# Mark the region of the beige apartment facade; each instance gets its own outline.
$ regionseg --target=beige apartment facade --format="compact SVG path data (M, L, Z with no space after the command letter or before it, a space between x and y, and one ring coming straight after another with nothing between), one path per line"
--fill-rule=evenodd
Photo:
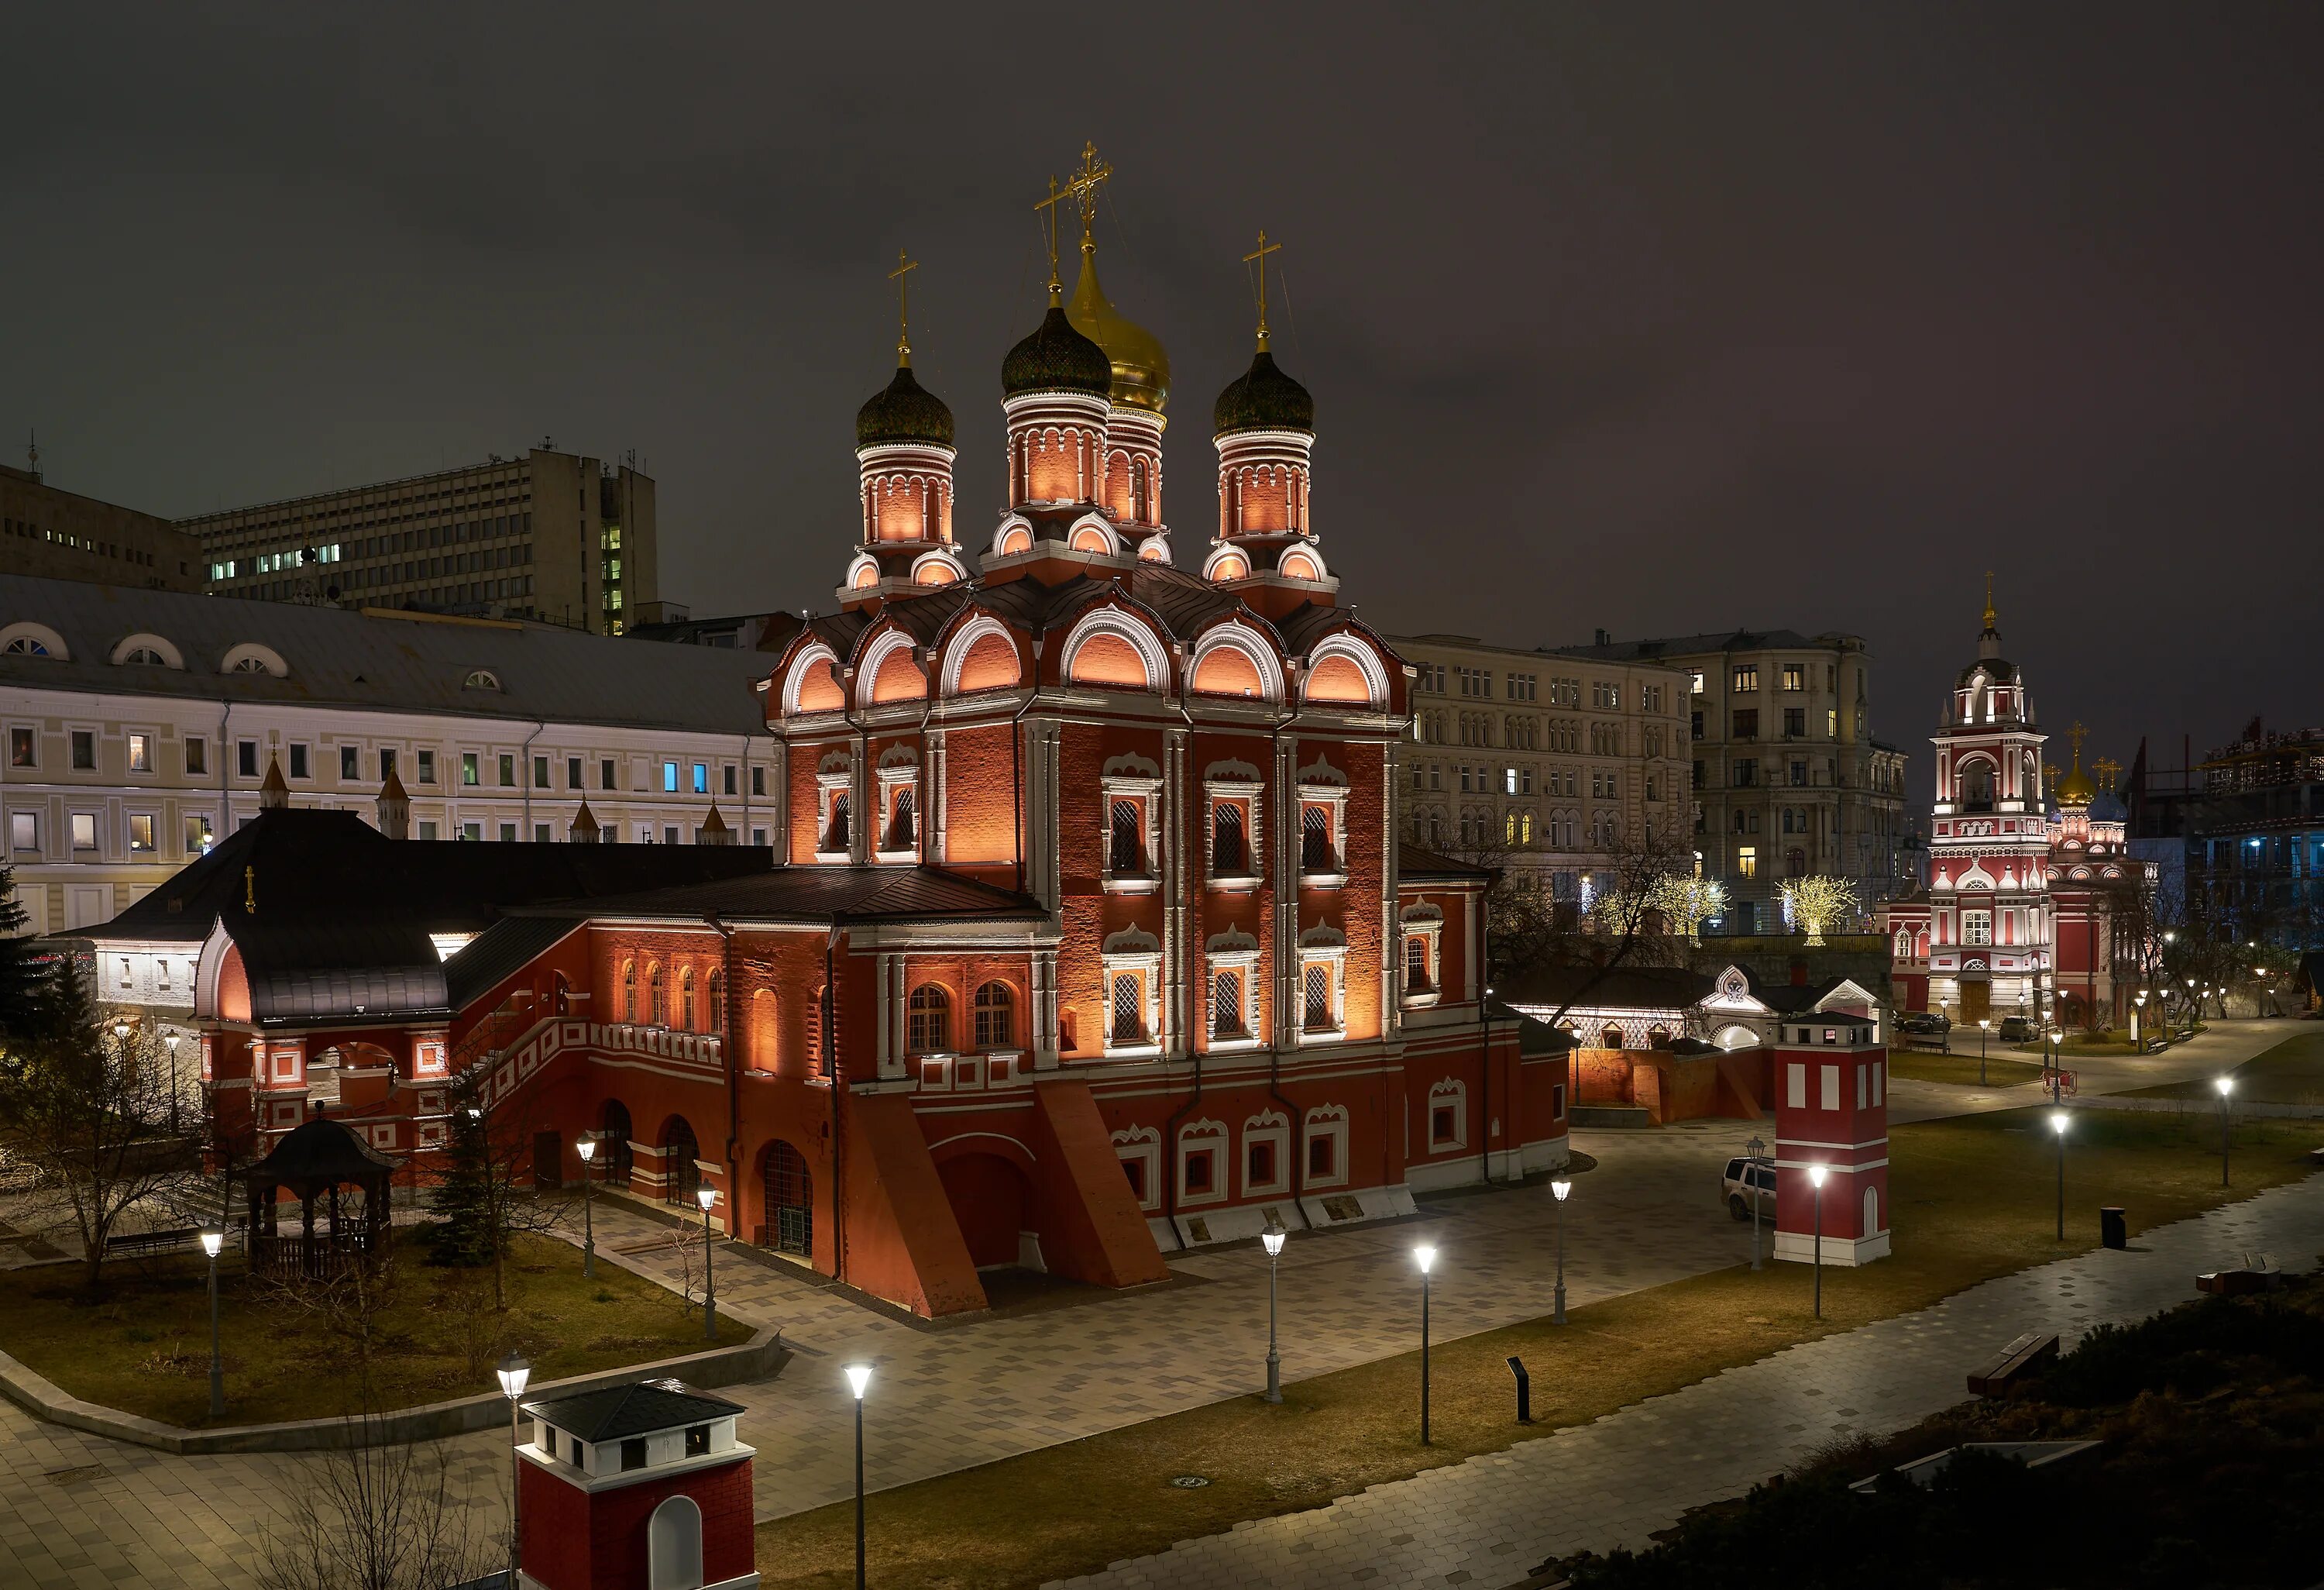
M203 570L199 541L165 519L64 490L47 483L37 470L0 467L0 567L12 573L176 591L201 591Z
M706 831L730 843L767 845L780 818L780 753L764 731L758 654L696 647L643 647L534 624L235 600L0 574L0 833L32 933L69 930L106 921L258 813L270 769L282 777L290 805L350 810L374 823L391 772L405 791L411 839L500 843L699 843Z
M1413 842L1455 855L1486 857L1507 872L1511 885L1581 907L1614 881L1624 857L1684 852L1688 818L1687 674L1652 661L1592 659L1489 644L1475 637L1433 633L1389 638L1397 653L1414 669L1412 742L1405 754L1402 830Z
M1740 934L1784 930L1779 898L1784 879L1818 874L1847 878L1865 907L1911 889L1904 818L1904 753L1871 736L1870 653L1858 635L1775 629L1617 642L1600 631L1596 644L1562 650L1555 655L1591 664L1649 664L1678 673L1688 732L1692 840L1704 873L1722 881L1730 907L1716 929Z
M518 458L207 514L179 522L200 541L203 587L212 593L255 599L533 620L614 635L659 615L655 481L627 462L613 465L543 446Z

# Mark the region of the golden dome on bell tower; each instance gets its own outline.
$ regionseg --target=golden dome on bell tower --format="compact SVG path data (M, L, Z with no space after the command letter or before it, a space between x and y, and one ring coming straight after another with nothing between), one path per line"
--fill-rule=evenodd
M1094 213L1099 189L1112 171L1096 157L1093 145L1085 145L1083 166L1069 187L1082 217L1082 266L1075 291L1065 310L1069 324L1104 350L1112 369L1111 402L1160 415L1167 406L1170 379L1169 357L1156 336L1121 315L1107 298L1097 278L1093 229Z

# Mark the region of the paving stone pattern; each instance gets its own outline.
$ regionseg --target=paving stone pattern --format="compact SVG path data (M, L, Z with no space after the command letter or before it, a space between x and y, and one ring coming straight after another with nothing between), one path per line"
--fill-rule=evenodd
M1320 1590L1323 1587L1463 1585L1484 1590L1520 1583L1545 1559L1621 1545L1640 1548L1688 1509L1734 1496L1836 1437L1896 1430L1963 1400L1966 1370L2024 1330L2056 1331L2069 1345L2099 1321L2128 1322L2192 1296L2191 1277L2256 1249L2303 1265L2324 1246L2324 1179L2311 1179L2143 1235L2132 1252L2098 1251L1984 1283L1926 1309L1803 1345L1537 1441L1369 1490L1321 1509L1255 1522L1065 1582L1063 1590Z

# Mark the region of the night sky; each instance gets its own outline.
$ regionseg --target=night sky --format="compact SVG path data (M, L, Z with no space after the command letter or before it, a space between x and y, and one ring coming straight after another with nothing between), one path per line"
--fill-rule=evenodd
M1001 494L998 363L1039 317L1044 271L1031 204L1092 138L1118 172L1098 236L1109 292L1173 355L1165 504L1188 552L1213 522L1210 401L1249 359L1252 295L1240 258L1260 226L1286 245L1277 355L1317 394L1316 522L1347 600L1384 628L1450 630L1529 646L1752 626L1860 632L1875 651L1874 731L1907 747L1922 800L1938 693L1974 650L1983 569L1997 568L2002 629L2049 728L2090 723L2092 755L2227 739L2255 712L2279 726L2320 720L2318 512L2324 10L2311 5L1360 8L1033 7L675 8L571 4L479 19L476 7L18 7L7 28L0 428L11 463L35 426L51 483L173 516L468 463L540 440L612 458L634 447L659 482L663 593L701 615L830 603L854 530L852 414L891 369L896 250L915 254L915 365L959 416L962 540L982 548Z

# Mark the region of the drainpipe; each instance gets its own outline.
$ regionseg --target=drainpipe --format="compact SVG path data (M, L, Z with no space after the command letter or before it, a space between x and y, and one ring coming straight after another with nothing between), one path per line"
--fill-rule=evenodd
M222 842L230 831L230 743L226 735L234 704L230 698L221 702L223 709L219 728L220 796L219 820L213 844Z
M746 732L742 737L742 763L740 790L742 800L742 824L739 831L741 842L746 846L750 843L751 796L751 781L752 767L750 748L753 736Z
M1278 866L1274 887L1277 905L1275 953L1277 1023L1269 1048L1268 1095L1285 1110L1287 1126L1286 1149L1292 1160L1293 1197L1305 1228L1314 1229L1304 1207L1304 1115L1280 1090L1280 1058L1286 1027L1295 1037L1304 1028L1304 990L1284 975L1286 966L1295 966L1300 848L1304 844L1304 826L1296 833L1285 814L1296 812L1296 741L1293 744L1291 783L1285 785L1280 775L1280 734L1298 715L1286 699L1285 713L1270 727L1269 768L1276 780L1276 846L1277 857L1290 860L1292 946L1286 947L1281 902L1285 868ZM1301 1015L1287 1021L1285 1016L1296 1009Z
M545 731L545 720L536 722L535 728L523 744L521 754L523 763L522 807L524 827L524 837L529 843L532 831L530 816L531 794L534 787L533 766L530 748L541 732Z
M1176 1225L1177 1174L1176 1148L1178 1127L1198 1105L1204 1091L1204 1056L1198 1021L1192 1018L1199 1004L1192 996L1192 975L1199 969L1199 950L1195 946L1196 934L1190 930L1180 953L1185 963L1180 979L1187 1019L1182 1030L1193 1071L1193 1086L1186 1102L1167 1121L1163 1146L1166 1216L1182 1249L1185 1244ZM1188 846L1183 842L1186 814L1182 809L1176 813L1182 840L1176 847L1186 889L1198 892L1206 864L1197 859L1191 874L1187 870ZM1176 704L1187 732L1186 741L1190 769L1194 743L1194 724L1186 702L1191 673L1183 673Z
M1025 893L1027 835L1024 827L1022 789L1024 774L1020 726L1024 717L1037 701L1039 690L1038 668L1045 637L1037 634L1031 638L1033 668L1025 701L1010 719L1012 763L1012 846L1016 859L1016 887L1018 893Z
M834 1247L834 1280L845 1281L844 1200L842 1154L843 1129L840 1109L840 1093L844 1083L837 1062L835 1026L835 1007L833 992L835 944L841 929L835 922L827 934L825 956L825 976L821 997L820 1028L823 1053L821 1057L831 1095L831 1188Z
M733 1034L734 981L733 950L733 928L715 913L708 920L722 937L720 1019L721 1057L729 1082L729 1130L726 1142L729 1211L727 1224L730 1241L737 1235L740 1211L739 1134L739 1055Z

